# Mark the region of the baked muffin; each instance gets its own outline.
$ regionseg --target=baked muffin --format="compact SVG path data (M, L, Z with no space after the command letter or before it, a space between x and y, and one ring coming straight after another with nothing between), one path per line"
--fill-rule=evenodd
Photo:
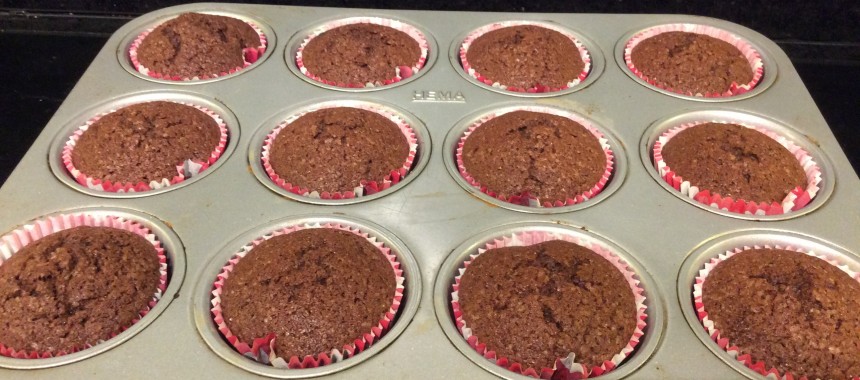
M80 135L71 152L71 164L86 176L116 183L146 184L174 178L179 174L177 167L189 160L197 162L207 162L221 141L221 131L219 125L210 115L191 106L170 102L159 101L131 105L101 117Z
M310 39L301 51L302 64L311 76L319 78L322 82L328 82L343 86L363 86L368 83L379 84L396 78L398 68L410 68L418 66L422 53L418 41L406 33L391 27L367 23L358 23L340 26L326 31Z
M719 194L723 197L731 197L755 202L780 203L795 187L805 188L807 179L803 168L798 161L785 147L766 135L753 129L734 124L714 123L704 123L683 130L669 140L662 148L662 157L667 166L676 174L700 189Z
M51 234L29 244L0 265L0 316L0 343L16 350L53 354L68 353L110 338L133 324L158 291L160 278L158 254L153 245L144 238L128 231L106 227L80 226Z
M501 196L508 197L526 195L539 198L541 202L564 201L590 190L598 184L606 170L607 158L597 138L588 130L578 123L565 117L545 113L526 111L514 111L493 118L480 125L465 139L462 151L462 165L466 172L483 187Z
M350 232L329 228L311 228L276 236L263 242L238 261L229 277L224 282L220 298L224 321L232 333L243 342L252 342L271 333L275 334L275 354L282 358L314 356L348 345L376 327L391 308L395 294L396 278L391 265L379 249L365 239Z
M473 40L464 54L468 63L481 77L488 79L492 83L498 83L512 89L524 90L538 88L562 89L578 78L585 68L585 64L577 47L570 38L555 30L535 25L517 25L489 31Z
M217 76L243 67L245 63L244 49L262 46L259 34L246 22L231 17L194 13L184 13L175 18L160 24L145 37L137 49L137 59L142 66L155 73L170 77L188 78Z
M647 78L660 87L669 89L675 92L691 94L724 94L732 88L732 84L743 85L752 82L754 74L749 61L744 57L739 49L726 41L703 34L675 31L671 31L658 34L640 41L633 49L630 56L631 63Z
M269 162L275 174L288 183L310 191L342 192L353 191L363 180L381 182L393 172L403 167L409 154L409 143L401 130L393 121L375 112L352 107L333 107L310 112L296 119L280 130L270 146Z
M803 376L812 379L850 379L860 376L860 299L860 283L836 267L821 259L799 252L777 249L753 249L740 252L715 266L707 276L703 285L703 303L709 317L720 332L720 336L739 348L741 353L751 355L754 361L764 361L766 369L777 368L781 374L790 373L796 378Z
M458 294L462 318L481 344L486 344L487 350L496 352L498 358L506 357L513 363L521 363L524 368L535 368L539 373L542 368L553 368L557 360L575 352L576 362L592 367L601 365L621 352L630 342L637 325L637 308L633 293L623 274L610 262L588 249L573 243L555 240L533 245L490 249L475 258L469 265L460 279Z

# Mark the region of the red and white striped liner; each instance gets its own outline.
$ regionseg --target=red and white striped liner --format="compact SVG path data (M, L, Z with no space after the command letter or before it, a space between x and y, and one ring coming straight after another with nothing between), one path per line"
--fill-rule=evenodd
M90 189L107 192L127 193L140 192L164 188L181 182L204 171L217 161L223 153L229 137L226 123L217 113L202 106L189 103L174 101L169 102L192 107L209 115L218 125L220 136L218 144L205 162L188 160L176 166L177 175L171 178L164 178L158 181L131 183L113 183L109 181L89 176L75 167L72 158L72 153L81 135L85 133L91 125L103 117L131 105L126 106L96 115L81 126L69 137L63 148L61 156L65 168L78 183Z
M226 72L214 73L190 78L173 75L158 73L144 66L138 59L138 49L143 41L157 26L150 28L139 35L131 44L128 53L133 67L142 74L158 79L176 81L186 81L203 80L221 77L235 73L251 65L261 58L267 49L267 38L262 29L254 23L246 20L241 20L253 28L258 35L260 40L260 46L253 48L243 48L243 66L230 69Z
M341 105L329 103L324 105L305 109L292 115L270 132L264 140L261 158L262 165L269 178L278 186L292 193L310 198L329 199L351 199L374 194L385 190L398 183L409 173L418 152L418 141L415 132L409 124L395 112L383 108L360 104L356 105ZM317 189L311 189L292 184L288 179L283 178L274 171L270 162L270 153L272 146L280 131L299 118L309 113L323 109L345 107L361 109L379 114L396 124L405 137L409 147L407 158L401 167L391 171L384 179L362 179L353 190L344 192L336 191L321 191Z
M261 363L268 364L278 368L298 369L303 368L313 368L338 362L354 356L368 348L388 331L400 307L404 290L404 281L403 272L395 254L391 253L391 248L385 246L384 243L357 228L335 223L313 223L286 227L271 232L252 241L241 248L227 263L222 269L213 285L211 304L212 317L222 335L239 353ZM264 337L259 337L250 342L242 342L231 331L222 314L220 295L225 282L229 277L237 263L254 248L270 238L309 228L329 228L346 231L362 237L378 248L380 253L385 256L395 274L396 286L390 309L371 330L340 348L334 347L329 351L309 354L301 357L295 355L288 358L279 357L275 351L275 334L271 333Z
M506 109L501 112L491 113L482 117L470 126L466 130L458 142L455 154L456 163L460 174L471 186L492 197L510 203L532 207L560 207L578 204L586 201L598 195L605 187L614 172L614 154L603 133L593 126L591 122L573 113L542 106L522 106L516 108ZM576 194L562 200L542 200L527 193L511 195L507 194L500 194L479 183L467 170L463 161L463 147L469 136L478 128L489 120L514 111L526 111L544 113L563 117L573 120L587 129L598 141L606 157L606 165L601 179L589 190L581 194Z
M397 20L378 17L350 17L326 23L315 28L303 41L296 52L295 61L300 72L314 81L333 86L347 88L371 88L385 86L395 83L415 75L424 68L428 58L429 44L425 35L417 28L407 23ZM418 61L412 66L397 66L391 78L379 81L366 83L341 83L323 78L309 71L303 62L303 50L312 39L326 32L339 27L354 24L370 24L393 28L406 34L417 42L420 49L420 55Z
M709 318L703 302L703 287L707 277L717 265L735 255L746 250L757 249L773 249L795 251L823 260L843 271L856 281L860 282L860 273L850 270L847 265L843 265L836 259L789 245L769 244L744 246L720 254L706 263L695 279L693 290L694 305L698 318L714 342L731 356L749 368L770 379L790 380L797 379L807 379L807 376L799 376L790 372L782 373L774 367L769 368L765 362L754 359L751 354L741 354L741 349L731 344L728 338L721 336L720 330L716 328L714 322ZM860 376L854 376L852 380L860 380Z
M650 28L634 35L626 44L624 50L624 57L626 65L635 75L653 86L664 90L689 96L695 96L711 98L728 97L745 93L751 90L760 82L764 72L764 67L761 55L749 42L728 31L706 25L682 23L661 25ZM736 47L748 61L753 74L752 80L747 83L732 83L729 89L723 93L694 94L677 90L659 85L656 81L648 77L635 67L631 57L633 49L644 40L665 32L686 32L706 35L726 42Z
M136 222L116 216L91 214L84 212L45 217L20 227L0 237L0 265L26 246L35 241L57 232L76 227L83 226L114 228L131 232L144 238L153 245L158 255L160 278L152 298L145 307L140 310L138 318L132 321L132 325L147 315L160 299L167 286L168 260L161 243L156 235L146 227ZM82 347L74 347L71 351L44 352L17 350L0 343L0 355L20 359L41 359L62 356L87 349L110 339L126 330L132 326L125 326L110 336L88 344Z
M545 23L526 21L504 21L483 26L475 30L468 34L461 44L459 50L459 56L461 64L465 72L470 76L483 83L494 87L513 92L541 93L561 91L575 86L583 81L589 75L591 68L591 56L581 41L569 32L561 28ZM530 88L520 88L506 85L492 79L488 78L476 71L468 61L467 56L468 49L475 40L489 32L505 28L518 26L529 25L549 29L560 33L571 40L576 47L584 64L582 72L575 78L563 87L555 88L540 85Z
M722 210L740 214L755 215L778 215L798 210L807 205L815 196L819 190L819 185L822 180L820 168L808 152L788 139L775 132L763 127L745 124L733 121L720 121L716 120L686 123L665 132L658 138L653 148L653 159L661 178L684 195L701 203ZM701 189L673 172L663 159L662 150L666 143L683 130L710 122L717 123L729 123L743 126L760 132L777 142L784 147L796 158L806 174L807 184L805 189L797 187L790 192L781 203L774 202L770 203L726 197L706 189Z
M598 244L590 243L574 236L544 231L526 231L498 237L487 243L464 262L455 279L451 296L451 303L457 327L470 346L487 359L513 372L527 376L544 379L579 379L598 376L611 371L623 362L634 350L644 333L647 323L647 307L645 303L644 289L639 286L640 282L624 260ZM505 247L528 246L553 240L560 240L576 244L590 250L608 261L623 274L629 285L636 304L636 327L627 345L617 354L599 366L590 367L575 361L575 355L571 352L566 358L557 358L554 368L543 368L537 369L524 366L496 353L493 348L479 342L479 337L472 334L472 330L468 327L459 304L459 288L462 277L473 260L488 250Z

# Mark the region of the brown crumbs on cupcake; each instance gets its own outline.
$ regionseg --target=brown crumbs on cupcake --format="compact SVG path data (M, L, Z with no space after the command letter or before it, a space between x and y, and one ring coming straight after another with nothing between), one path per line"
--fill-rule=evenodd
M406 33L390 27L367 23L356 23L342 26L326 31L310 40L302 51L302 63L309 73L323 80L345 85L351 85L382 82L395 78L397 67L412 67L417 65L421 56L421 50L418 42Z
M646 77L658 85L681 93L702 94L724 93L731 88L732 83L746 84L752 81L754 75L749 62L736 47L725 41L703 34L676 31L662 33L643 40L634 47L631 54L632 64Z
M755 361L764 361L766 369L777 368L782 374L789 372L796 378L802 377L826 379L852 379L860 375L860 283L824 260L799 252L777 249L753 249L743 251L719 263L708 275L703 285L703 302L709 318L713 321L722 338L726 338L743 353L750 354Z
M486 186L488 190L510 197L528 193L544 202L572 198L589 190L599 182L606 169L606 156L597 138L583 126L571 119L551 114L527 111L514 111L490 119L475 129L464 142L462 160L466 171L482 186Z
M334 107L310 112L298 118L282 129L272 143L269 161L275 173L291 184L314 191L343 192L354 190L362 180L381 182L393 171L403 167L409 154L409 143L397 125L383 115L363 109L347 107Z
M506 86L522 89L528 89L540 87L565 88L581 74L585 67L579 51L571 39L559 32L551 29L534 25L519 25L494 30L480 36L471 43L466 53L466 58L471 67L483 77Z
M596 367L620 353L628 345L636 327L636 306L633 293L623 274L608 261L590 250L570 242L549 241L531 246L498 248L488 250L474 259L463 274L458 293L463 319L479 342L487 345L487 351L495 351L497 355L522 364L524 368L553 368L556 360L575 352L576 362Z
M94 345L129 327L150 302L158 290L160 276L157 250L146 239L131 232L112 228L80 226L48 235L27 245L0 265L0 343L13 349L55 354Z
M236 264L234 270L224 282L221 303L224 318L231 331L244 343L275 333L275 353L282 358L313 356L343 347L371 331L392 307L396 284L395 274L390 264L380 250L365 239L353 233L329 228L310 228L272 237L254 248Z
M172 178L178 175L177 166L181 166L186 161L206 162L220 142L221 134L218 124L210 115L191 106L169 102L160 101L130 105L106 115L94 122L80 137L71 153L73 166L89 177L119 183L147 183Z
M261 44L260 37L256 31L244 21L231 17L193 13L185 13L158 26L143 40L138 49L137 56L141 64L152 72L164 75L185 78L216 76L244 66L244 48L258 48Z
M725 197L757 202L780 202L796 187L806 188L806 175L798 161L787 149L771 138L761 132L735 124L705 123L685 129L670 139L662 149L663 160L672 171L701 190L707 190Z

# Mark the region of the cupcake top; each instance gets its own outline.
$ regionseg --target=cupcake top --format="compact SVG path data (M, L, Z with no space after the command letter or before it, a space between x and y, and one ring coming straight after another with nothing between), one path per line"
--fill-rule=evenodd
M507 196L526 194L537 197L542 201L564 200L586 192L596 185L605 172L606 156L597 138L583 126L571 119L551 114L527 111L514 111L493 118L480 125L466 139L463 146L462 160L466 171L482 186L496 193Z
M358 23L336 27L312 38L302 49L302 62L307 71L320 79L344 85L355 84L379 83L396 77L396 68L401 67L413 67L417 65L421 56L421 50L418 42L406 33L390 27L367 23Z
M590 250L573 243L555 240L529 246L490 249L477 257L469 264L461 279L458 294L464 321L481 343L486 344L488 351L495 351L497 355L522 364L524 368L553 368L557 359L564 358L575 352L576 362L592 366L599 366L621 352L628 345L636 327L636 306L633 293L623 274L608 261Z
M176 103L160 101L130 105L106 115L96 121L80 136L71 153L72 164L86 176L118 183L148 183L176 177L179 172L176 166L182 166L185 161L206 162L220 142L221 133L218 124L210 115L193 107Z
M132 325L156 294L160 277L158 255L153 245L144 238L131 232L114 228L81 226L48 235L27 245L0 265L0 320L0 343L15 349L45 353L70 352L109 338Z
M225 323L242 342L250 342L271 333L275 333L275 352L279 357L306 356L339 349L372 330L390 309L395 295L396 279L391 265L379 249L365 239L350 232L328 228L310 228L272 237L254 248L236 264L233 271L223 284L221 303Z
M293 185L313 191L343 192L355 190L362 180L382 182L393 171L403 167L409 154L409 145L405 136L396 124L384 116L372 111L348 107L333 107L310 112L289 123L279 132L272 143L269 161L275 173Z
M140 63L151 71L160 74L185 78L216 76L244 66L244 48L256 48L261 45L260 36L250 25L241 20L230 17L195 13L184 13L175 18L161 24L149 33L137 49L137 57Z
M802 376L812 379L850 379L860 376L860 304L860 284L841 270L821 259L799 252L777 249L753 249L743 251L721 262L708 274L703 285L703 301L705 309L723 338L739 348L742 354L750 354L755 361L765 361L767 369L776 368L782 373L790 372L797 378Z
M540 87L565 88L581 74L585 67L579 51L571 39L559 32L551 29L534 25L519 25L494 30L480 36L471 43L466 52L466 58L471 67L483 77L506 86L521 89L528 89Z
M725 41L707 35L687 32L674 31L659 34L641 41L633 48L630 58L633 64L644 76L653 81L659 86L683 93L698 94L726 93L731 87L732 83L747 84L753 80L753 72L749 62L736 47Z
M758 202L780 202L796 187L806 188L806 176L802 167L794 156L784 147L768 136L753 129L734 124L706 123L685 129L673 137L662 148L662 158L669 168L684 179L700 189L717 193L724 197L730 197Z

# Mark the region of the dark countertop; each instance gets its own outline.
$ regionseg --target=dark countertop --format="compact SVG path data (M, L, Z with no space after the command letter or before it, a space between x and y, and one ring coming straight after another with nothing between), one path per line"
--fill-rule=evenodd
M0 67L4 74L0 96L0 110L4 111L0 120L0 138L4 143L0 155L0 184L6 179L106 41L108 37L103 33L91 36L68 33L50 33L17 30L0 29ZM810 59L798 54L800 58L792 57L795 66L815 101L849 158L856 172L860 172L860 129L854 126L860 125L860 62L851 59L827 60Z

